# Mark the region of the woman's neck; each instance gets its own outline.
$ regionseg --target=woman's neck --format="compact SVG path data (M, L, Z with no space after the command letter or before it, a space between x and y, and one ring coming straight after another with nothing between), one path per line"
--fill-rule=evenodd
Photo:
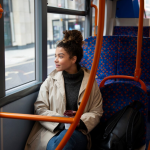
M72 67L67 70L63 70L65 71L69 74L76 74L78 71L77 65L75 63Z

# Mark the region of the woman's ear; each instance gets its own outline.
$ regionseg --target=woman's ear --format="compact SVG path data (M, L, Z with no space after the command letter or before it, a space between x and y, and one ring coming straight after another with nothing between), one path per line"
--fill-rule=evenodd
M72 59L73 64L75 64L77 60L77 56L73 56Z

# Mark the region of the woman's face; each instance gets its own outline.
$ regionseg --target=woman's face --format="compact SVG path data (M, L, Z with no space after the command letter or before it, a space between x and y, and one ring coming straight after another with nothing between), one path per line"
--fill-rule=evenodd
M64 50L65 49L61 47L57 47L55 53L55 61L54 61L56 65L56 70L59 71L63 71L63 70L69 73L74 73L73 70L74 72L76 68L76 64L75 64L77 57L75 56L72 58L70 58L70 55Z

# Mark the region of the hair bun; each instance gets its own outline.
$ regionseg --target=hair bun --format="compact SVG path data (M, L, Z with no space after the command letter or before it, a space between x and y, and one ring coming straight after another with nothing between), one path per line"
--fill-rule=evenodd
M83 38L81 32L77 30L65 30L67 31L63 31L64 37L62 41L64 42L62 43L65 43L69 41L73 41L80 45L81 47L84 43Z

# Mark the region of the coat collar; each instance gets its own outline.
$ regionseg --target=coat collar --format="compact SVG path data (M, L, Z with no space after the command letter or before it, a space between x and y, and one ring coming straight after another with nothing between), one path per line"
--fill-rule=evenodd
M56 84L57 86L64 98L66 98L65 94L65 90L64 79L62 73L62 71L59 71L59 72L56 70L54 70L50 75L52 78L53 79L57 81ZM80 95L86 88L90 73L90 70L86 69L87 68L82 68L84 72L84 75L81 85L79 92L79 97Z
M88 81L90 73L90 70L89 70L85 68L84 69L83 67L84 75L81 85L79 92L79 97L81 94L86 88Z
M62 94L63 98L66 99L65 90L64 77L63 79L62 71L59 71L59 73L56 69L49 75L53 78L52 79L56 81L56 85L58 89L59 89L61 94Z

